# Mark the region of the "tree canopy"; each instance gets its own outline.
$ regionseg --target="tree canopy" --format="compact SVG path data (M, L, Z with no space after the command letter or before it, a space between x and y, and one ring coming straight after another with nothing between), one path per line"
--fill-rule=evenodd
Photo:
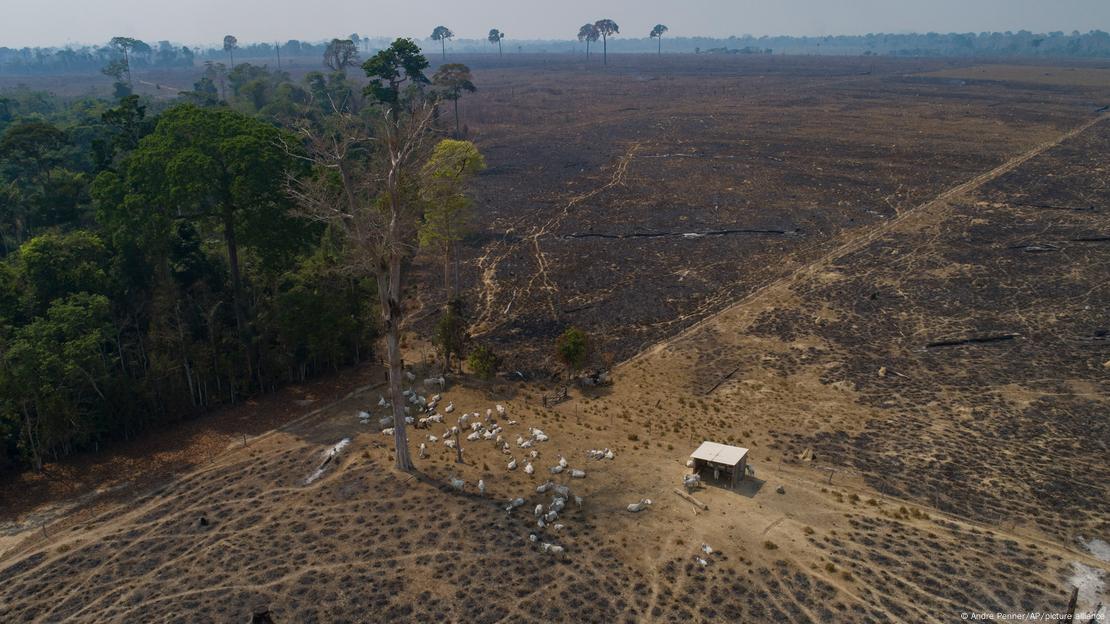
M439 41L441 44L442 57L446 59L445 46L446 41L454 37L454 33L448 28L442 25L435 27L430 37L433 41Z
M359 56L357 43L352 39L332 39L328 45L324 53L324 64L334 71L338 72L343 71L348 67L353 67L358 65Z
M503 54L502 47L502 41L505 37L504 33L498 29L494 28L489 31L487 39L490 43L498 46L499 54Z

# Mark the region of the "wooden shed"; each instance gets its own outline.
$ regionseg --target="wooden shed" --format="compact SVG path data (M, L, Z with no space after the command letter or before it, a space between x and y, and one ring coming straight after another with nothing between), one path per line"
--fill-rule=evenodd
M744 477L747 463L747 456L749 449L741 447L731 446L713 442L705 441L691 455L693 471L701 476L704 481L712 481L725 484L731 487L736 487Z

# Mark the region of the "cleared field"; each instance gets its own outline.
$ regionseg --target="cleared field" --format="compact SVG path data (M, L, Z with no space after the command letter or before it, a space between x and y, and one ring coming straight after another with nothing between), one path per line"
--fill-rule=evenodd
M1104 64L1082 67L1053 66L1009 65L997 64L941 70L924 75L957 79L1025 83L1071 87L1075 86L1103 88L1110 88L1110 68Z
M820 256L838 236L888 220L940 192L984 172L1090 118L1100 98L1110 100L1110 91L1077 86L954 84L917 75L941 62L846 59L730 59L688 57L662 60L640 59L605 72L552 62L529 71L479 67L480 91L463 103L464 119L492 165L479 181L479 229L466 246L475 334L500 346L516 370L545 370L552 338L568 324L580 325L596 336L602 349L618 361L724 307L728 303Z
M1110 540L1110 424L1110 119L1090 105L1107 93L1076 86L953 85L906 73L931 68L885 61L861 75L855 59L715 60L698 77L652 73L647 58L577 78L572 66L486 67L480 96L464 101L473 131L492 167L481 179L481 230L468 243L478 332L520 362L542 369L548 340L569 321L590 328L616 357L635 355L615 368L614 386L579 392L551 410L540 406L550 382L452 386L442 400L456 405L446 424L412 432L413 445L426 444L415 478L391 471L390 439L355 417L360 408L381 415L373 389L269 436L232 447L210 464L136 496L118 496L70 513L43 531L27 531L0 556L0 621L241 621L256 604L268 604L278 621L638 622L653 621L929 622L959 620L962 613L1061 612L1074 585L1080 585L1080 612L1108 602L1104 543ZM706 438L749 447L756 474L737 492L708 487L695 493L707 510L676 496L687 454ZM464 464L442 443L446 428L463 412L485 412L503 404L507 455L488 440L463 440ZM573 495L555 523L539 527L533 508L553 501L535 488L550 479L569 486ZM516 441L534 426L550 435L533 456ZM352 443L309 482L328 448L346 437ZM561 457L587 474L580 480L550 473ZM613 460L590 460L587 449L613 449ZM655 503L637 515L625 508L644 497ZM544 542L565 548L565 558L543 549Z

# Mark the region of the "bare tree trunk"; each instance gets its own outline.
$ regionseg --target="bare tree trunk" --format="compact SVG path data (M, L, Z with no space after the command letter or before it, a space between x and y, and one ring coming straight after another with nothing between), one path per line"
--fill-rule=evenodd
M452 245L454 257L454 280L453 299L457 299L460 295L460 286L459 282L460 278L460 263L458 247L458 242L453 240Z
M394 418L395 465L398 470L409 472L413 471L414 467L408 445L404 407L405 401L402 392L402 362L399 343L400 323L402 318L401 297L403 292L402 281L402 255L398 250L391 248L387 259L377 272L377 278L386 333L389 384ZM393 214L389 224L389 241L400 241L400 225L398 221L399 199L397 172L391 172L388 181Z
M459 97L457 93L453 101L454 105L454 113L456 124L456 138L462 138L460 132L460 127L458 105L458 101Z
M234 224L234 216L231 208L225 208L224 213L224 233L228 255L230 276L232 283L234 312L236 321L237 332L247 357L248 377L252 378L254 374L254 360L251 346L249 341L242 301L242 287L236 234Z
M34 469L37 473L41 473L43 469L43 462L39 446L39 442L36 442L33 431L33 427L30 416L25 404L22 409L24 416L28 442L32 456L32 461Z
M445 297L448 302L450 302L452 293L451 291L450 276L450 245L449 241L444 241L444 281Z
M607 65L607 37L603 32L603 65Z

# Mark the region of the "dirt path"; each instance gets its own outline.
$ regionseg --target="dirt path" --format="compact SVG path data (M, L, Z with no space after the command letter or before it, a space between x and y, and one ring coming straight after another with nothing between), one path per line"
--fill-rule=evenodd
M534 226L529 234L506 246L502 251L495 243L476 262L480 273L481 283L478 295L480 306L470 332L475 336L490 332L501 323L500 318L509 312L518 297L531 291L537 281L541 281L540 288L549 294L547 305L554 319L558 317L557 298L558 286L548 277L546 258L539 243L542 238L551 234L566 218L574 207L623 183L632 159L643 144L637 141L632 143L622 156L617 160L609 180L604 184L584 193L573 196L565 202L559 212L540 225ZM506 307L499 312L494 307L501 288L496 277L499 264L521 245L530 245L537 265L536 272L524 287L512 293Z

